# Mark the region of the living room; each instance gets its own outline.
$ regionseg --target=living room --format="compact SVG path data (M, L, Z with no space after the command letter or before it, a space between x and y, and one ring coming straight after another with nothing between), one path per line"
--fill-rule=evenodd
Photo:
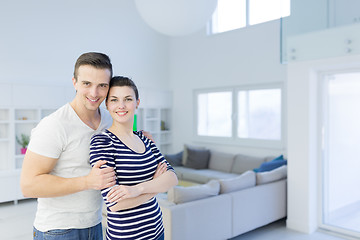
M166 152L173 153L181 151L185 144L205 146L211 149L232 153L241 153L256 156L276 156L283 154L288 160L287 228L311 235L323 225L319 219L321 192L318 138L317 91L320 87L317 80L318 75L324 72L339 71L346 69L360 69L359 32L359 25L354 23L330 29L327 16L329 8L342 1L308 1L295 0L291 1L291 15L283 20L279 19L218 34L208 35L205 27L194 33L183 36L167 36L152 29L141 17L134 1L119 1L111 0L103 1L87 0L52 2L43 0L23 1L6 1L0 2L0 21L1 25L0 58L2 69L0 73L0 85L3 96L0 106L4 108L27 108L41 105L45 108L59 107L70 100L74 94L71 80L75 60L82 53L92 51L104 52L110 56L114 69L114 75L130 76L140 88L140 95L144 93L141 104L148 105L171 105L171 145ZM195 92L201 90L209 90L248 86L252 87L267 86L274 84L280 85L283 91L282 122L282 138L279 146L265 146L202 140L196 137L196 107ZM284 44L284 34L288 34L291 38ZM298 28L299 38L295 33L294 28ZM165 92L167 97L157 97ZM343 5L351 6L350 1Z

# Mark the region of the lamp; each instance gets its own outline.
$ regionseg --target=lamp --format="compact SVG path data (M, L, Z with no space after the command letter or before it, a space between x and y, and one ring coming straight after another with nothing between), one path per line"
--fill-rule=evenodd
M153 29L163 34L171 36L184 36L195 32L203 28L211 17L217 5L217 0L135 0L138 11L145 22Z

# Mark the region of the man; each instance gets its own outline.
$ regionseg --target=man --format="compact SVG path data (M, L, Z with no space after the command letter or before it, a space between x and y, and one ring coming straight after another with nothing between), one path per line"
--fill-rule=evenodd
M109 114L105 110L98 108L106 97L112 75L112 65L108 56L103 53L84 53L77 59L72 80L76 91L76 95L73 100L42 120L32 132L27 152L24 159L21 177L21 188L24 196L38 198L38 207L34 223L34 239L43 239L51 235L58 236L50 239L102 239L101 215L102 199L99 190L116 184L113 168L99 168L107 161L100 161L92 169L89 163L89 151L90 137L95 133L111 126L112 120Z

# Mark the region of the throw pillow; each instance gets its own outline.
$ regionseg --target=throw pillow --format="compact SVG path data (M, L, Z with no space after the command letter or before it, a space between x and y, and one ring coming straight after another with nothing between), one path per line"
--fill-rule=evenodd
M167 154L164 156L167 161L168 161L170 165L175 166L182 166L182 159L183 151L180 152L175 154Z
M210 152L208 149L204 149L204 150L188 148L187 151L188 153L187 160L184 166L188 168L199 169L206 169L208 166L208 164L210 156Z
M220 194L228 193L255 186L256 182L256 177L254 172L250 170L245 172L239 176L232 178L219 180L220 184Z
M255 167L254 172L263 172L270 171L277 168L287 164L287 161L285 160L275 160L277 161L266 162L262 163L259 168L256 168Z
M202 146L198 146L186 144L185 143L182 157L182 165L186 166L185 165L188 157L188 148L195 149L200 149L205 150L206 148Z
M210 180L207 184L192 186L188 187L176 186L172 188L168 191L168 200L175 203L176 204L188 202L218 195L220 190L220 186L219 181L215 180Z
M281 155L271 160L272 161L279 161L284 160L283 155Z
M256 184L259 185L276 181L283 179L287 177L287 166L285 165L283 166L282 166L273 170L265 172L260 172L256 173Z

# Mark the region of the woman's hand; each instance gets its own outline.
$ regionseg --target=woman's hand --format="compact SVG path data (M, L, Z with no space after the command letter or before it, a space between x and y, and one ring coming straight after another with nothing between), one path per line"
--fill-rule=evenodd
M160 163L159 163L156 171L153 178L154 178L154 179L158 177L162 174L167 171L167 164L164 162Z
M141 194L140 188L136 186L138 185L130 186L123 185L119 185L112 188L107 195L107 201L112 202L118 202L124 199L137 197L138 196Z

